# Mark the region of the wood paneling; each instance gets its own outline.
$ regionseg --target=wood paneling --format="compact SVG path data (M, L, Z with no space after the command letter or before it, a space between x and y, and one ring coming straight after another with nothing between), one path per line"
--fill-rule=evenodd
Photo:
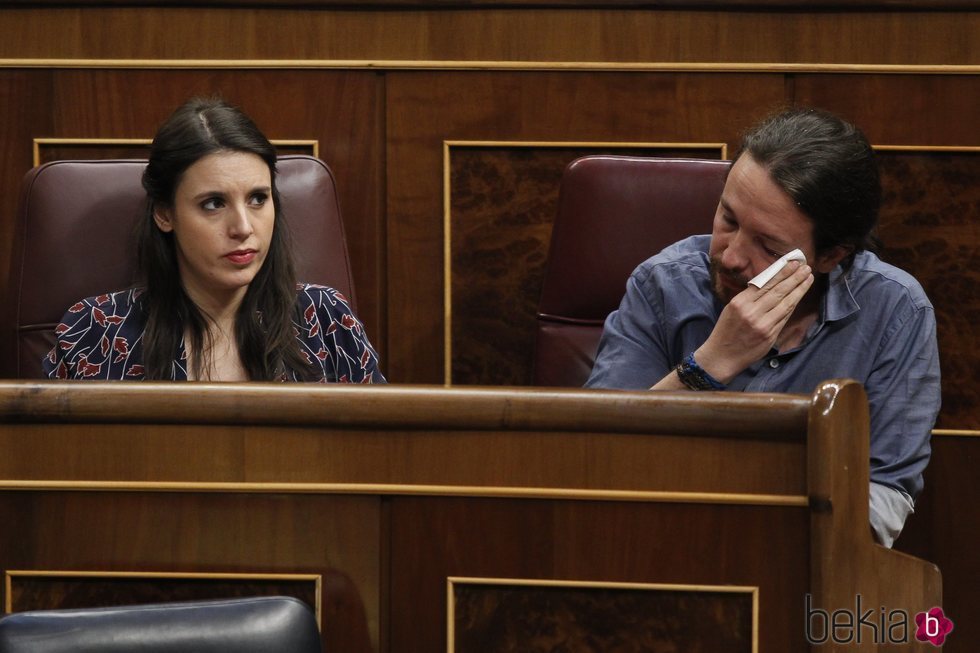
M793 76L794 100L797 104L820 107L838 114L862 127L874 145L918 145L947 146L980 145L980 123L975 119L980 105L980 77L968 75L819 75L802 74Z
M6 36L0 44L0 58L225 59L473 61L712 62L891 64L980 64L980 12L835 11L709 11L638 8L523 9L489 8L397 11L248 8L126 7L122 8L90 8L0 9Z
M495 653L506 649L542 653L561 648L568 650L641 651L658 649L717 650L752 653L754 629L753 588L736 591L678 586L582 586L575 583L556 585L531 582L466 580L453 583L450 598L452 633L449 650L455 653Z
M325 650L376 651L380 626L380 501L374 497L295 496L198 493L66 492L6 493L0 503L26 507L16 531L31 545L22 549L3 546L3 569L99 572L294 573L323 575L322 634ZM157 600L208 596L207 584L197 590L182 585L157 586ZM141 598L142 588L115 586L115 603Z
M38 133L50 130L53 118L49 113L38 111L38 107L50 107L52 103L52 71L0 70L0 143L4 143L0 150L0 298L6 299L8 284L11 245L14 234L14 217L17 211L20 183L23 176L32 166L32 140ZM0 319L0 338L13 339L12 323L7 330L6 320Z
M446 579L454 576L606 582L636 582L726 584L760 586L761 651L803 652L802 599L808 580L800 568L806 558L808 525L805 514L785 508L654 505L618 503L605 504L443 499L398 498L392 501L392 534L401 545L392 551L392 639L409 643L404 653L446 650L445 619L432 616L420 619L404 596L411 596L410 603L437 606L437 613L446 612ZM800 602L779 603L777 596L799 596ZM779 531L787 536L778 540L757 535ZM737 543L753 540L753 552ZM696 533L712 533L702 540ZM626 647L620 650L654 650ZM771 573L778 567L786 573Z
M608 6L621 7L635 6L669 8L727 8L812 9L819 8L861 10L865 9L882 10L906 7L933 11L958 8L969 9L976 7L971 0L616 0ZM42 6L48 5L85 7L126 6L182 6L182 0L6 0L5 4L11 5ZM486 0L359 0L356 4L361 7L394 8L440 8L477 9L491 4ZM345 8L351 4L351 0L206 0L197 6L264 6L308 8L312 6ZM492 4L496 6L523 7L555 7L596 6L596 0L495 0Z
M980 586L980 557L976 552L976 543L980 538L980 502L976 501L977 470L980 465L980 436L937 436L932 439L932 459L924 474L925 488L916 505L916 512L910 516L905 530L896 543L896 549L918 556L925 555L939 566L944 576L943 606L945 613L955 622L955 629L942 649L948 653L971 653L980 641L980 609L977 605L977 590Z

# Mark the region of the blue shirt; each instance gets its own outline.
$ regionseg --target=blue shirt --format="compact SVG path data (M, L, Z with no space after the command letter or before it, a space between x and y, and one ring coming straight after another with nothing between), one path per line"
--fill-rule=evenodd
M864 384L870 403L871 434L870 447L871 481L900 490L914 499L923 488L922 474L930 455L930 434L940 407L940 378L934 309L917 281L904 271L885 263L872 253L860 252L846 276L840 266L831 272L817 319L796 348L783 352L773 350L728 383L729 391L811 393L823 380L848 377ZM708 251L711 236L694 236L672 245L640 265L631 275L620 307L607 318L588 388L649 389L707 340L724 307L711 290Z
M44 373L53 379L140 380L145 377L142 353L142 339L146 326L146 311L141 298L142 290L137 288L81 300L69 308L56 329L56 344L43 362ZM301 356L314 367L321 382L362 383L386 383L378 367L378 355L369 342L364 329L341 293L329 287L300 283L297 288L296 310L293 324ZM171 380L187 381L187 356L182 338L171 369ZM289 370L278 380L298 381L295 371Z

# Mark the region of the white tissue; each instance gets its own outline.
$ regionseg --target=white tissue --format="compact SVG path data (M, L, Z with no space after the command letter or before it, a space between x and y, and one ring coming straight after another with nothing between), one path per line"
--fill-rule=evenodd
M805 255L799 249L795 249L781 257L762 272L747 283L761 288L767 283L791 260L795 260L802 263L806 263Z

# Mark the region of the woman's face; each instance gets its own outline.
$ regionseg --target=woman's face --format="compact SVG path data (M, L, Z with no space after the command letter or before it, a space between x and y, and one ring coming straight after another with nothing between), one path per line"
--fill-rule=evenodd
M180 279L189 297L203 309L237 305L264 262L268 252L275 222L270 170L264 161L255 154L225 150L205 156L187 168L176 190L172 207L158 207L153 216L160 231L174 233Z

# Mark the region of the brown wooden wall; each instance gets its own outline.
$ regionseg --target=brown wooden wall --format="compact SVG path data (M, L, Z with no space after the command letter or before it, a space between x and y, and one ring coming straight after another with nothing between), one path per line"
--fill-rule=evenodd
M938 309L945 386L940 428L980 431L980 404L975 379L980 360L972 330L980 319L976 262L980 257L980 12L961 2L864 2L850 10L832 2L811 10L799 2L700 3L696 9L663 6L598 8L590 3L452 3L435 9L411 2L375 2L354 6L323 3L264 2L262 7L112 6L124 3L4 3L0 13L0 287L5 285L19 179L32 164L34 138L147 139L169 111L190 95L219 93L243 107L274 140L313 139L337 177L360 308L389 380L404 383L526 383L530 360L529 330L562 166L576 155L598 151L731 155L741 129L781 104L802 103L828 108L860 124L881 153L887 191L883 225L887 257L920 277ZM915 551L942 564L950 586L960 559L946 546L922 539ZM955 505L934 502L929 520L952 523ZM515 288L513 294L485 290Z

